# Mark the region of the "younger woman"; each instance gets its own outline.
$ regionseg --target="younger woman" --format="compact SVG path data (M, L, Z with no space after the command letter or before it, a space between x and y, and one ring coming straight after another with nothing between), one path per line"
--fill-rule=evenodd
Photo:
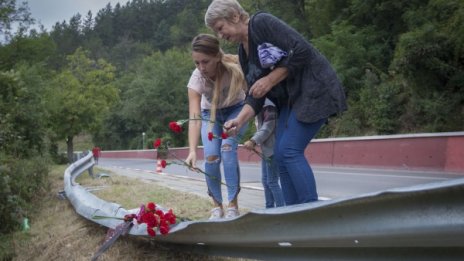
M200 135L204 149L205 168L208 193L213 199L214 208L212 209L210 219L227 218L239 216L237 196L240 190L240 174L237 153L238 137L222 138L222 127L225 122L236 117L243 107L245 96L246 83L237 58L231 55L224 54L219 45L219 41L215 36L207 34L200 34L192 40L192 58L196 66L188 83L189 111L189 118L202 120L190 120L188 133L189 147L189 154L186 160L187 164L195 168L197 159L196 152ZM222 160L223 165L225 182L227 186L228 206L224 212L221 185L221 175L220 164ZM240 129L239 136L245 132L246 127Z

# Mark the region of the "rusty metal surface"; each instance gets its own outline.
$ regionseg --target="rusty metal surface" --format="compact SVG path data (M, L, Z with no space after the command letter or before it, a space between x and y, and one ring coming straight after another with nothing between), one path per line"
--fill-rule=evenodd
M272 209L256 209L232 220L182 222L171 228L170 234L153 238L175 248L215 255L223 255L271 260L455 260L464 260L464 178L411 187L388 190L359 196ZM113 228L122 221L109 219L92 220L92 215L124 216L129 211L114 203L105 202L74 182L75 177L81 174L95 163L90 154L69 167L65 172L65 192L77 212L84 217L104 226ZM130 235L147 236L144 225L132 227Z

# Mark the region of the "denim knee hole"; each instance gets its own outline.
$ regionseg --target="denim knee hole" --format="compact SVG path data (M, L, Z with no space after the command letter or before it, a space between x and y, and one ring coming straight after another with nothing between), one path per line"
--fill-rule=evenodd
M207 156L206 161L206 163L210 163L210 164L219 162L219 157L216 155L210 155L212 156Z
M228 151L232 151L232 146L229 144L223 144L221 148L221 150L225 152Z

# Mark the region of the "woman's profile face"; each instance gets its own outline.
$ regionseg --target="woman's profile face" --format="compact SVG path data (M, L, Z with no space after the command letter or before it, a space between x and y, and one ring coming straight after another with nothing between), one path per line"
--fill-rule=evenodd
M224 19L218 19L214 24L212 28L218 36L218 37L228 41L230 42L239 43L241 42L241 37L240 33L239 20L231 22L231 21Z
M192 51L192 58L194 62L196 67L201 73L203 75L209 78L214 80L216 75L217 64L218 64L220 60L219 57L209 55L199 52Z

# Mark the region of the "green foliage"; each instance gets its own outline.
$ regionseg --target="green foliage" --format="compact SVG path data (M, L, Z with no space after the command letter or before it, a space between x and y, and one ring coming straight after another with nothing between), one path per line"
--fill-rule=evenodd
M36 63L46 59L49 49L45 47L46 37L37 37L25 38L18 36L13 41L11 45L0 48L0 157L0 235L10 232L18 228L22 218L27 216L28 211L31 207L30 203L46 185L45 181L48 169L45 146L45 137L47 122L47 113L45 105L42 101L45 78L47 74L43 69L43 63ZM3 25L20 18L14 8L15 1L0 1L0 31L4 30Z
M34 35L29 37L17 36L12 39L9 44L0 49L0 70L9 70L13 68L16 64L23 63L33 64L41 62L46 63L54 54L56 49L55 44L49 36L45 34L38 35Z
M68 64L66 68L55 77L51 82L51 87L47 96L47 101L50 107L50 115L52 124L52 128L60 139L66 139L68 143L68 159L72 162L72 139L81 132L88 131L92 131L100 128L104 117L109 111L111 106L118 100L118 93L114 83L114 67L102 59L95 61L88 58L88 54L83 49L78 49L75 54L68 57Z
M162 137L166 139L173 134L168 128L169 122L187 118L188 117L187 82L193 67L189 53L172 50L162 54L157 52L143 60L139 73L130 86L130 90L127 94L130 98L125 101L125 109L126 115L135 115L140 122L142 127L146 127L146 131L148 140L152 140L157 137ZM185 136L173 139L172 146L184 145L185 140Z
M406 15L408 25L412 28L400 37L391 66L391 70L402 73L408 85L408 91L411 97L407 106L407 111L401 119L406 119L414 126L421 126L419 130L429 132L463 130L464 114L463 109L464 97L463 93L464 89L464 64L462 58L464 53L462 47L464 42L462 37L458 36L454 30L459 30L454 23L463 19L464 2L460 1L438 1L430 1L428 6L423 7L415 12L411 12Z
M30 16L29 10L26 2L19 3L15 0L0 0L0 35L3 39L0 40L10 41L12 34L12 24L16 23L17 27L17 34L22 35L29 27L33 22L33 20Z
M365 117L367 120L366 124L368 129L372 129L379 134L394 134L398 127L399 123L397 117L401 111L400 102L398 99L400 91L399 86L392 83L383 83L379 85L371 85L370 88L364 88L360 95L360 102L364 108L370 108L370 110L365 110Z
M306 15L308 18L311 31L314 38L318 38L325 35L330 33L332 29L330 25L339 20L343 14L343 10L348 6L348 1L344 1L338 0L339 1L316 0L308 0Z
M331 60L346 88L350 105L349 110L337 124L328 129L343 129L344 134L358 133L358 135L451 130L457 131L463 129L464 114L462 108L464 96L462 91L463 67L462 52L462 37L456 35L456 31L462 30L462 26L457 26L457 21L462 21L463 5L462 1L409 1L403 2L386 0L381 2L363 1L351 1L344 10L334 17L330 30L326 28L318 29L327 34L314 40L315 45ZM335 6L335 1L327 1L326 6ZM316 8L316 1L309 6ZM330 17L330 13L315 16L327 15Z
M29 157L34 151L43 152L43 139L46 128L46 114L45 107L41 99L42 95L41 91L43 87L43 81L40 75L38 66L29 67L27 66L19 66L17 71L0 72L0 115L2 115L0 119L0 145L2 151L6 151L11 155L17 157Z
M0 200L2 203L0 206L0 222L3 226L0 226L0 234L7 233L19 228L23 218L28 216L28 211L34 207L29 204L39 196L41 192L45 191L48 185L47 181L47 177L49 169L47 160L42 157L36 157L25 160L20 160L12 159L3 154L0 164Z
M45 185L48 165L46 158L42 156L44 152L44 134L46 130L46 114L44 105L41 101L41 91L43 87L39 66L32 66L20 65L16 71L0 72L0 191L0 225L0 234L9 232L18 228L23 217L27 216L27 211L31 208L30 202Z

